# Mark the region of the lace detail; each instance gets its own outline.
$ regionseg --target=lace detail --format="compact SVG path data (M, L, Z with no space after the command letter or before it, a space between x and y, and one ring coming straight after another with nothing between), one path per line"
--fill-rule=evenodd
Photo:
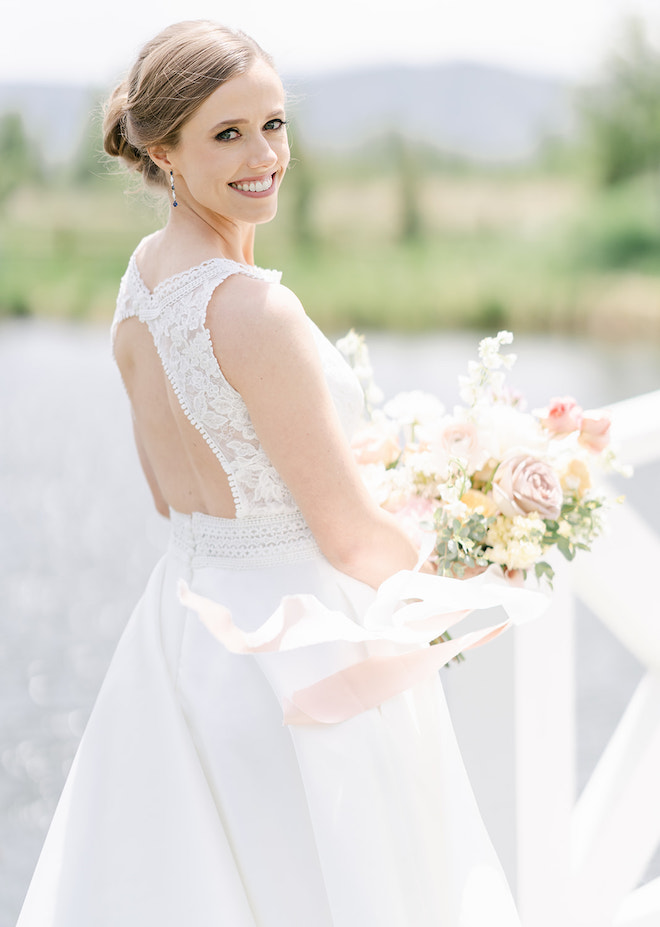
M144 283L140 275L133 255L131 262L135 270L140 285L148 296L156 302L166 305L170 302L179 300L188 293L194 290L201 276L212 276L217 269L223 271L222 279L236 272L259 279L264 279L270 282L279 282L281 278L281 272L244 264L223 258L213 258L171 276L162 281L150 292Z
M220 258L215 258L168 278L150 292L140 276L134 255L122 280L112 329L113 339L119 322L134 315L148 326L164 369L183 411L214 453L226 473L232 493L237 519L266 514L284 514L298 511L292 495L260 445L242 397L226 380L214 354L210 333L206 327L206 310L213 291L230 275L239 273L276 283L281 279L279 273ZM362 394L355 376L341 356L310 320L326 378L345 428L349 434L354 430L362 411Z
M225 519L198 513L186 515L170 509L171 532L170 549L192 563L193 569L208 566L236 569L248 569L297 562L320 556L320 550L300 512L278 515L250 517L239 519Z

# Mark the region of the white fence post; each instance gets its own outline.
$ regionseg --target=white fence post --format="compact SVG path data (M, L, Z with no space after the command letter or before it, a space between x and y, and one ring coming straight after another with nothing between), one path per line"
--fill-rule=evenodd
M613 915L642 878L655 849L660 831L660 676L648 672L641 682L578 803L574 814L573 845L574 883L572 895L572 907L577 924L594 927L612 923ZM657 909L656 924L660 924L660 909Z
M539 620L515 629L515 663L516 703L515 707L518 882L518 903L524 927L569 927L572 923L569 907L570 869L570 825L575 796L575 695L574 656L574 601L563 564L554 564L556 568L554 597L547 613Z
M660 599L657 588L660 577L660 535L626 503L608 514L609 533L569 565L561 558L552 561L556 571L554 596L547 614L469 656L466 666L447 672L447 690L459 741L485 819L506 868L515 886L523 927L660 927L660 878L637 888L660 839ZM576 594L649 672L640 684L580 798L576 803L576 673L574 641L574 607ZM622 461L637 465L660 461L660 391L617 404L612 408L613 430ZM510 820L516 824L515 843L511 838ZM515 793L507 786L515 770Z
M518 900L524 927L660 927L660 879L636 889L660 839L660 608L656 589L660 566L660 538L628 504L610 513L608 536L598 540L591 554L579 556L569 570L559 571L551 610L538 622L516 629L516 745L518 852ZM636 692L576 806L575 801L575 671L573 636L573 593L577 594L649 671ZM636 464L660 461L660 391L620 403L612 409L613 429L622 460Z

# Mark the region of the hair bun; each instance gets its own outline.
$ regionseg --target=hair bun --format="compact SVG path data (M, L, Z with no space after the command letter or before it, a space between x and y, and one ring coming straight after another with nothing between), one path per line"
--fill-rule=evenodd
M103 146L107 154L123 161L125 166L132 170L142 170L144 161L148 156L131 142L128 127L129 111L127 85L125 80L115 88L106 105L103 122Z

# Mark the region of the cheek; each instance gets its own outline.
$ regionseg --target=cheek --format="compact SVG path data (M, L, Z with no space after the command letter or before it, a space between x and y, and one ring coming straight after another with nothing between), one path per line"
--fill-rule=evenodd
M224 152L222 157L215 153L211 153L199 158L192 166L192 174L196 192L203 196L207 196L224 190L228 182L234 178L239 165L236 160L228 157Z
M199 152L192 156L188 155L180 165L181 172L190 186L206 181L211 174L217 171L217 167L214 168L214 159L208 152Z
M290 151L288 139L285 135L280 145L277 149L278 156L281 164L285 170L287 168L290 161Z

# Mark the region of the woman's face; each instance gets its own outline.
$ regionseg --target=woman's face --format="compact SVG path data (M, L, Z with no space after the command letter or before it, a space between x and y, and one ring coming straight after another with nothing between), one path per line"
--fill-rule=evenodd
M285 122L284 91L279 77L267 63L259 59L245 73L229 80L210 95L181 129L179 143L166 154L173 170L178 202L223 218L241 222L260 223L269 221L276 214L278 189L290 158Z

